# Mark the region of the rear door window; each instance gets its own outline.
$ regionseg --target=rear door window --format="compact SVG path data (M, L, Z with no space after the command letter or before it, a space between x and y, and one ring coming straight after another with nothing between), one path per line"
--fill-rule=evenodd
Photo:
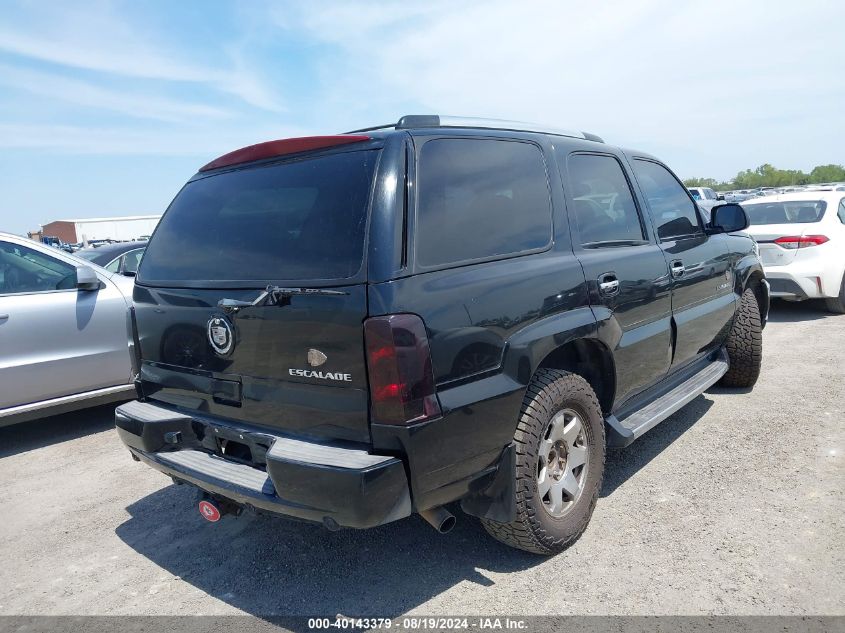
M681 183L664 166L648 160L637 159L633 161L634 172L647 200L656 224L659 238L665 240L697 235L703 233L695 203Z
M218 283L318 280L341 280L355 276L362 264L368 203L378 151L367 150L347 152L232 170L189 182L177 196L160 222L143 256L138 272L138 282L155 285L178 286L183 283L211 287Z
M641 220L629 183L618 160L613 157L604 155L574 154L568 160L568 182L581 242L584 246L619 245L642 242L645 237Z
M545 163L540 149L532 143L490 139L433 139L424 144L419 157L416 238L416 260L421 267L432 267L519 254L545 248L551 244L552 225L550 193Z

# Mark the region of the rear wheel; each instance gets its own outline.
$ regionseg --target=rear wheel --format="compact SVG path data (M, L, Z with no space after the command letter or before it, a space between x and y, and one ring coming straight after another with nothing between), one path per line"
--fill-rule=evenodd
M841 314L845 313L845 277L844 275L840 287L839 296L834 298L829 298L825 299L825 303L828 310L833 313Z
M729 370L721 379L720 384L729 387L751 388L759 377L762 360L762 331L760 314L757 299L752 289L748 288L744 291L730 332L726 344L726 348L730 362Z
M498 540L513 547L540 554L554 554L564 549L576 540L586 528L596 503L601 485L605 459L604 421L595 393L583 377L560 370L540 369L527 390L514 440L517 448L515 489L517 513L515 521L504 523L482 519L485 529Z

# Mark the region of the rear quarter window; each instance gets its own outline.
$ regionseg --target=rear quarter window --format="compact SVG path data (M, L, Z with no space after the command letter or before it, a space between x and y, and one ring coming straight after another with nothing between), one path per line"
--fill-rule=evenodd
M418 191L416 237L416 261L420 267L433 267L515 255L546 248L551 244L552 224L550 192L544 158L538 146L527 142L487 139L434 139L425 143L421 149L418 168Z

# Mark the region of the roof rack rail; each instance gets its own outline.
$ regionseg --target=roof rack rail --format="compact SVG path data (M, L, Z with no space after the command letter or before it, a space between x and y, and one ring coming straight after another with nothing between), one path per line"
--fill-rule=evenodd
M406 115L400 118L399 122L353 130L344 134L352 134L387 129L410 129L436 127L487 129L532 132L577 138L604 143L602 138L592 133L563 129L537 124L513 121L481 118L432 115Z

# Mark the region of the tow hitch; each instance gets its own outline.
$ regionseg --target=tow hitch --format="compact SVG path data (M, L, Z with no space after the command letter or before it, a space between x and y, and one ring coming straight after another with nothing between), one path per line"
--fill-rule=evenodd
M198 505L198 509L201 516L206 520L213 523L218 522L224 515L231 514L235 516L239 516L243 509L240 505L223 500L219 500L209 496L203 495L200 499Z

